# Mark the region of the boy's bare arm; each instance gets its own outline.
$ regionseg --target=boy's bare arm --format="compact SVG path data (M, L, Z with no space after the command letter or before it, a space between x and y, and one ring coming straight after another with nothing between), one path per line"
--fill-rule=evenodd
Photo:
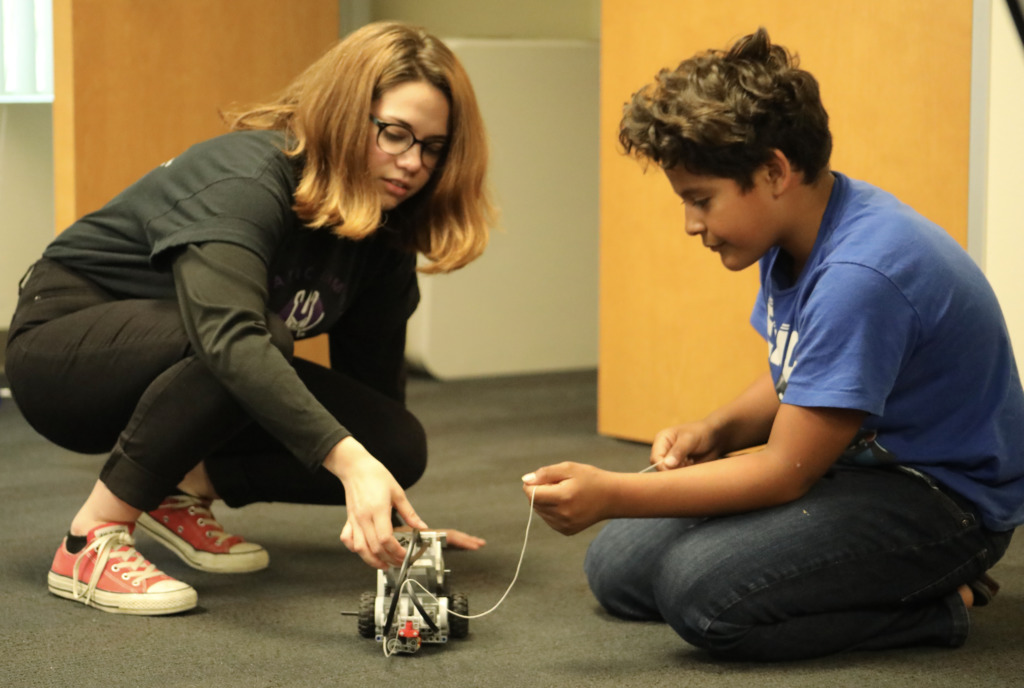
M566 463L545 467L524 478L527 493L537 486L534 502L537 513L555 529L566 534L578 532L600 520L621 517L710 516L741 512L778 505L799 498L822 476L848 445L860 426L865 414L854 410L797 407L783 404L778 409L767 444L759 451L654 474L624 474L605 471L581 464Z

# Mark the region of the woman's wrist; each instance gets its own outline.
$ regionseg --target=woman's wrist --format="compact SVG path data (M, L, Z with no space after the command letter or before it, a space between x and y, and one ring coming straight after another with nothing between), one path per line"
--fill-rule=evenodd
M354 437L350 435L338 442L328 453L323 462L324 467L338 478L343 480L352 463L360 451L365 452L365 450L362 446Z

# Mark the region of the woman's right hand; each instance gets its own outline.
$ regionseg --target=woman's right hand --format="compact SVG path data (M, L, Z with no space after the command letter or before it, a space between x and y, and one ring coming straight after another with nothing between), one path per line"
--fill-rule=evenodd
M360 556L368 565L384 570L390 565L401 565L406 552L394 535L391 517L393 507L408 525L418 530L425 530L429 527L418 517L401 487L387 469L350 435L333 447L323 465L343 482L346 500L347 520L339 538L347 548Z
M712 424L702 420L683 424L664 429L658 432L652 444L650 463L657 466L656 471L669 470L719 458L721 456Z

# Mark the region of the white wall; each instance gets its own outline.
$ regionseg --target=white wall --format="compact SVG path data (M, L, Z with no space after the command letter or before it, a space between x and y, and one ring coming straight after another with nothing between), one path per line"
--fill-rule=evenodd
M448 41L470 74L484 114L491 146L491 183L501 215L486 253L477 262L453 274L421 277L422 304L410 322L407 357L415 365L440 378L530 373L597 366L598 230L598 125L600 0L518 0L514 3L491 0L359 0L343 3L343 32L361 21L397 20L420 25Z
M0 104L0 331L6 330L16 305L18 282L30 264L37 259L54 234L53 156L51 106L47 104Z
M986 189L983 213L985 225L983 253L984 268L999 298L1007 320L1019 367L1024 368L1024 236L1024 211L1021 204L1024 191L1024 48L1017 34L1005 0L980 0L991 4L991 32L989 50L990 67L988 88Z
M598 360L598 172L599 50L597 41L541 39L445 39L462 62L474 85L490 143L489 180L500 215L486 252L476 262L452 274L420 276L421 304L409 324L406 354L409 362L441 379L596 368Z

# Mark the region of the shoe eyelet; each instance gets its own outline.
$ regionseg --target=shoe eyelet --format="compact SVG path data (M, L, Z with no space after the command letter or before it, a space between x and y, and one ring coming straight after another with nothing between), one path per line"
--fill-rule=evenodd
M116 573L120 570L120 566L119 564L115 564L111 566L111 571L115 573Z
M206 523L205 519L201 518L197 519L197 525L202 526L206 524Z
M131 582L132 586L137 587L140 585L140 581L136 579Z
M177 529L176 528L178 534L182 534L184 529L183 530L183 526L178 526Z
M121 573L121 578L126 581L129 580L130 577L128 573L127 572L122 574Z

